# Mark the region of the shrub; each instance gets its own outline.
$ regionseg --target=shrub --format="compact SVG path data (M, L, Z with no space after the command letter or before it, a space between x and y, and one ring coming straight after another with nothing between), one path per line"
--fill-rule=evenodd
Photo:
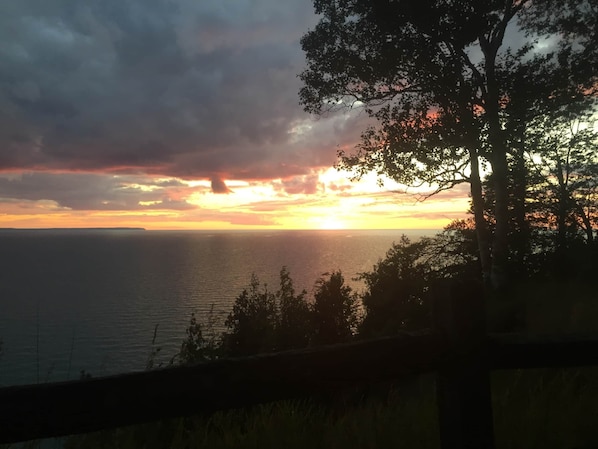
M197 320L195 313L191 314L189 325L186 329L186 338L182 343L178 358L182 364L193 364L203 361L216 359L220 356L221 350L221 337L217 336L214 327L214 306L212 305L208 314L207 330Z

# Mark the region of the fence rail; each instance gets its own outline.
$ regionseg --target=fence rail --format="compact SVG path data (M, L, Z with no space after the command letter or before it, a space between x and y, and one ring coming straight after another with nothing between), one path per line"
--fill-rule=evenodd
M393 337L324 347L208 362L196 365L67 382L17 386L0 389L0 444L81 433L178 416L206 413L283 399L288 399L328 393L335 389L401 378L411 374L438 371L438 397L439 419L442 447L493 447L492 412L490 400L489 371L495 369L559 367L598 365L598 336L532 336L517 334L486 335L484 327L479 325L479 291L457 292L453 289L442 300L442 305L437 308L434 330L403 334Z

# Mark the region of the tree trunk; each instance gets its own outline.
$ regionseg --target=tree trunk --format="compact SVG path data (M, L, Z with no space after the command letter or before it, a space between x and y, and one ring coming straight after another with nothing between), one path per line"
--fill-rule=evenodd
M491 261L489 236L487 223L484 214L484 204L482 186L479 170L479 160L476 147L469 149L471 167L470 182L470 188L472 200L477 241L482 272L484 283L487 285L490 281L490 276L492 263Z
M506 287L508 282L507 272L509 255L508 248L509 215L508 204L508 169L506 157L506 152L499 151L493 151L492 163L495 194L495 218L496 222L492 252L492 263L491 278L492 284L495 289L500 289Z
M582 221L584 225L584 230L586 234L586 239L587 243L591 245L594 240L593 230L590 218L581 205L575 200L575 206L578 214Z
M517 130L518 139L517 150L515 153L515 162L512 175L513 183L513 199L514 215L516 230L516 236L514 244L516 253L516 260L518 271L525 269L525 256L530 253L530 234L526 214L526 203L528 179L527 178L527 169L525 165L525 155L524 126Z
M496 222L492 250L492 261L491 278L492 286L496 289L501 289L507 286L508 242L509 215L508 204L508 166L506 157L507 147L502 131L499 114L499 90L495 70L495 59L500 42L489 42L485 41L482 47L485 59L487 89L484 104L489 131L489 141L491 148L491 154L490 161L492 166L495 194L495 218Z
M555 152L557 161L556 174L558 182L558 188L557 227L557 254L561 257L565 250L567 241L566 228L566 217L569 209L568 200L569 197L567 185L561 161L559 155Z

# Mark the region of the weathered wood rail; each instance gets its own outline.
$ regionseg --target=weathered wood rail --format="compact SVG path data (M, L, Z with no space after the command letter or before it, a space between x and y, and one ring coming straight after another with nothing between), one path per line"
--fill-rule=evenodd
M486 335L482 317L483 307L478 290L447 291L436 308L434 330L403 334L393 337L318 348L214 361L186 367L179 367L69 382L16 386L0 389L0 444L80 433L168 418L247 406L265 402L323 394L345 387L401 378L408 375L433 371L438 372L437 388L441 444L443 448L474 447L493 447L492 410L490 400L489 370L499 369L560 367L598 365L598 336L566 336Z

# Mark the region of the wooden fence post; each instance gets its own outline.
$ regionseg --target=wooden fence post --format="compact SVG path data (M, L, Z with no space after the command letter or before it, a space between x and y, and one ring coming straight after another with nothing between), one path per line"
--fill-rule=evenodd
M437 380L437 400L441 449L481 448L486 449L494 449L493 421L489 372L487 362L484 293L482 285L477 283L453 282L437 290L434 299L433 317L435 330L447 337L451 350L450 360L439 369Z

